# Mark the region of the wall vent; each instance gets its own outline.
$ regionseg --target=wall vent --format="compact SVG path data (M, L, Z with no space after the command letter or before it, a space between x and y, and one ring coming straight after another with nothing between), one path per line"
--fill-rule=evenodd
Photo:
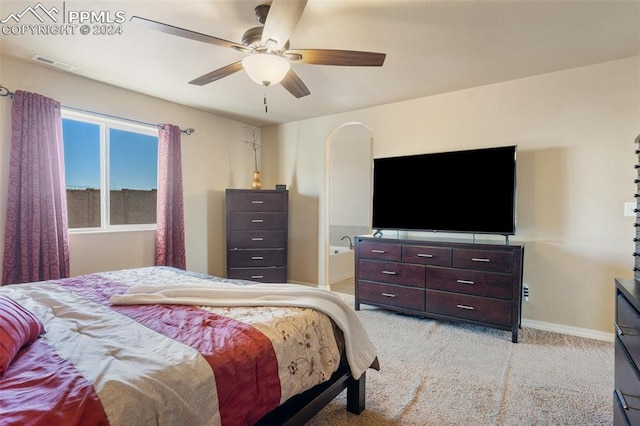
M51 66L59 68L68 71L76 70L77 66L76 66L59 61L45 57L41 55L35 54L31 59L38 62Z

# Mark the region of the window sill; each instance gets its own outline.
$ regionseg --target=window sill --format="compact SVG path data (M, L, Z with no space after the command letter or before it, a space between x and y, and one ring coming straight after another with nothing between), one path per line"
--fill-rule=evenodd
M157 228L156 224L143 227L139 226L133 227L124 226L120 227L102 228L77 228L69 229L68 232L70 235L83 234L93 234L133 232L147 232L151 231L155 232Z

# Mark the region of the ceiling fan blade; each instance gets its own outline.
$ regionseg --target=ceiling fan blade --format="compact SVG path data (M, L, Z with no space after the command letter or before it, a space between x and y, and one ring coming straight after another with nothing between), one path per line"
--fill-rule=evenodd
M243 69L242 63L243 62L239 61L226 66L203 75L189 82L189 84L197 85L202 86L230 75Z
M325 65L348 66L373 66L375 67L382 66L386 58L386 54L382 53L342 50L320 49L290 49L285 52L286 57L299 55L302 57L298 61L306 64ZM292 61L297 60L293 57Z
M288 91L297 98L301 98L310 94L310 91L297 74L291 69L290 69L280 84Z
M262 41L263 45L267 45L268 40L272 40L277 43L273 50L280 50L284 48L297 24L302 14L308 0L273 0L267 16L262 34Z
M130 21L138 25L151 29L173 35L207 43L223 47L232 48L244 51L247 49L240 44L205 34L181 28L149 19L137 16L133 16Z

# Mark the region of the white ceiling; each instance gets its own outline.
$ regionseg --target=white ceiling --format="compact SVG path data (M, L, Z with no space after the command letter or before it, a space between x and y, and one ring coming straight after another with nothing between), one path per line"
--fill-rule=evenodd
M386 52L386 60L382 68L325 66L294 63L293 67L312 93L298 100L278 84L267 89L269 112L264 112L263 100L264 88L251 81L243 71L201 87L187 84L192 79L241 59L244 55L233 50L158 32L130 23L128 19L136 15L239 43L245 30L258 25L253 10L262 0L158 1L43 1L43 5L71 11L123 11L127 21L122 24L122 35L82 35L76 30L76 35L0 35L1 53L29 60L36 54L77 66L73 73L82 76L258 125L287 122L452 91L633 56L640 55L640 1L526 0L474 1L378 0L309 0L302 16L290 39L291 48L319 48ZM36 5L37 1L2 1L0 5L0 20ZM32 16L24 15L20 24L37 23Z

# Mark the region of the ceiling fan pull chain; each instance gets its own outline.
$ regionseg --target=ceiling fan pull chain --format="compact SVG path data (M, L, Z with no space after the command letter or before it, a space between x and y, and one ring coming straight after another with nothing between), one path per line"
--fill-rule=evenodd
M267 96L266 92L267 90L267 85L264 86L264 90L263 101L265 110L265 114L268 113Z

